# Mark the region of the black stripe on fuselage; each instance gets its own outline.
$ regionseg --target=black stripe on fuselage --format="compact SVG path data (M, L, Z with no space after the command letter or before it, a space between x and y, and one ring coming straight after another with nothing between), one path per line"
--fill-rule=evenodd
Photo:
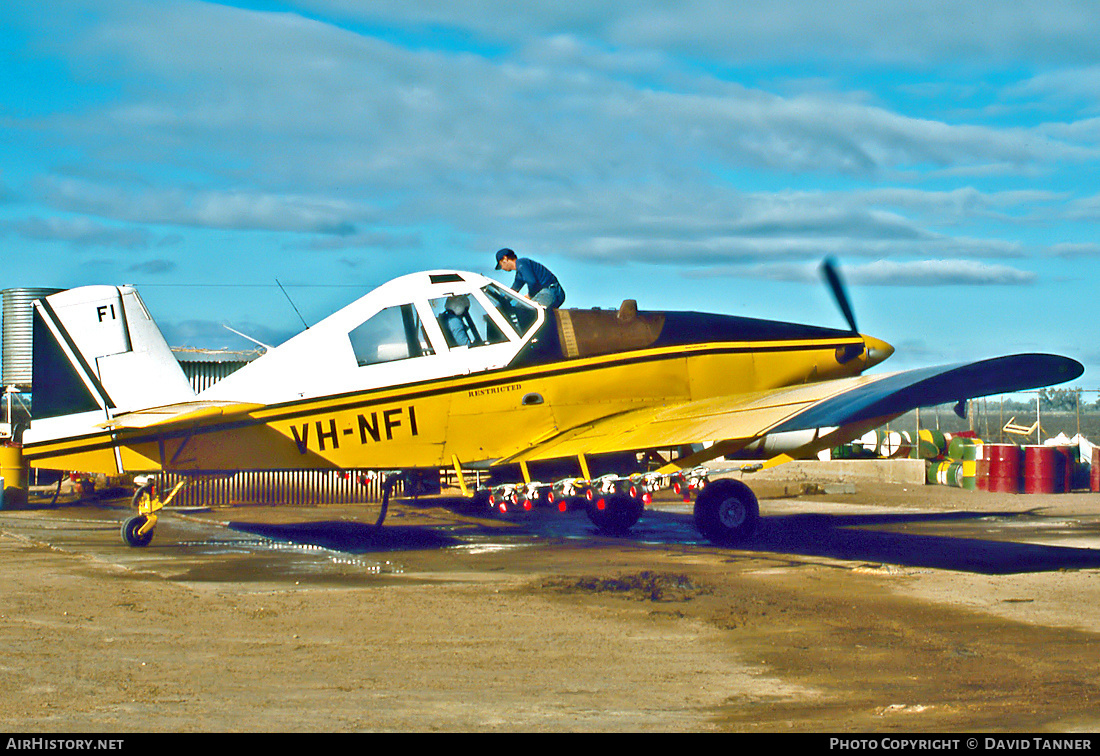
M134 444L182 438L214 431L231 430L309 416L320 412L331 413L383 404L408 401L455 392L476 390L519 381L535 380L666 360L682 359L684 354L665 351L655 354L640 354L650 349L585 359L585 364L576 364L577 360L560 360L555 363L537 366L521 367L510 366L475 375L439 378L395 386L385 386L330 396L307 398L266 406L263 419L248 419L196 428L180 428L164 432L136 435L125 438L125 443ZM834 350L845 342L830 341L831 343L718 345L692 352L691 357L759 352L803 352L817 350ZM113 448L114 442L101 442L66 450L66 454ZM33 445L23 449L26 457L34 459ZM832 338L850 337L851 333L839 331ZM41 441L41 445L59 443L55 441Z

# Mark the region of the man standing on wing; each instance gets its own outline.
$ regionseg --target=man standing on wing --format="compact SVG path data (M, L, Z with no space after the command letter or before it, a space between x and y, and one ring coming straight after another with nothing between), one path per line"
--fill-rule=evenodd
M549 269L537 262L527 258L518 258L513 250L505 248L496 253L496 270L514 271L516 276L511 288L518 292L525 284L528 289L528 297L541 305L551 309L559 308L565 300L565 293L557 278Z

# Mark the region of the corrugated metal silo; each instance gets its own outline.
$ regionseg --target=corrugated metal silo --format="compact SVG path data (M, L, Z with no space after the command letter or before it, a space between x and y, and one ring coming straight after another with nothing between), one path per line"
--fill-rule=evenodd
M33 331L33 301L61 291L61 289L45 288L11 288L2 291L2 382L4 386L16 386L21 390L30 390L32 381Z

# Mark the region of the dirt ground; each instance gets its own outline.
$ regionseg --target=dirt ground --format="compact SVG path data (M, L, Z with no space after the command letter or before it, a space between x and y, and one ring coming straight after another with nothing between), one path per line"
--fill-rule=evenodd
M758 538L746 549L718 548L702 540L691 527L690 511L675 499L661 498L627 538L600 535L582 514L540 512L512 521L455 513L430 502L394 506L381 536L371 528L378 511L370 507L241 507L172 513L164 517L149 548L127 549L117 534L126 510L119 500L63 503L0 513L0 729L13 732L321 732L384 731L879 732L1093 732L1100 728L1100 494L1002 495L933 486L858 484L854 493L802 495L778 482L759 485L763 520Z

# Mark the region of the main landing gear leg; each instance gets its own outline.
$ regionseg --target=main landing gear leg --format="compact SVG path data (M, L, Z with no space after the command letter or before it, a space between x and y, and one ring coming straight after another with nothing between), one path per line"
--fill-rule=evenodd
M388 505L391 494L394 487L401 477L400 474L390 474L385 477L382 487L382 498L381 509L377 520L375 524L375 528L381 528L388 511Z
M404 495L415 498L424 492L419 486L420 482L415 470L392 470L390 471L370 471L360 476L360 481L365 485L376 480L381 482L381 508L375 524L375 528L381 528L387 516L389 501L398 482L402 483Z

